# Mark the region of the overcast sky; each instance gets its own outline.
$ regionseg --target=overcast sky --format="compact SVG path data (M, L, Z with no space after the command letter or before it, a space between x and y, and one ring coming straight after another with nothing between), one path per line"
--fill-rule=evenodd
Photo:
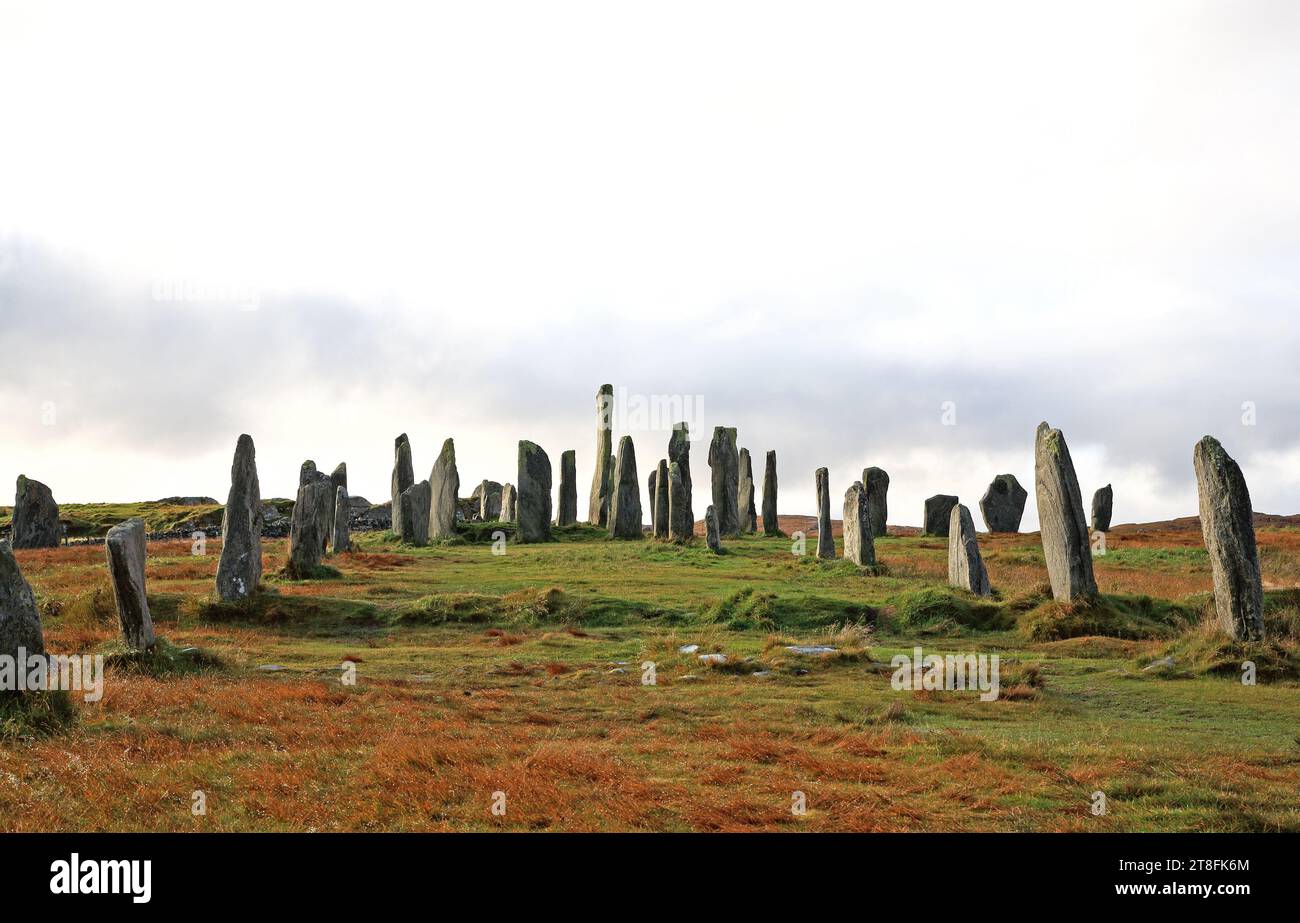
M814 512L814 469L830 467L836 518L843 491L873 463L891 473L890 522L919 525L925 496L954 492L973 508L994 474L1014 472L1031 494L1024 527L1035 528L1032 445L1040 419L1064 429L1085 494L1113 482L1116 523L1195 514L1192 445L1212 432L1242 464L1258 511L1300 513L1300 4L1292 3L593 3L29 3L0 4L0 486L22 473L49 483L61 502L226 494L237 435L254 435L264 496L292 496L303 458L327 469L346 459L353 493L387 500L394 435L409 432L419 477L425 478L444 437L455 436L463 494L482 478L513 482L517 439L537 441L558 469L561 450L577 449L580 516L585 514L594 456L595 388L611 381L633 401L662 395L693 401L695 512L708 504L707 431L734 424L760 472L765 450L778 451L782 513ZM629 417L642 485L669 436Z

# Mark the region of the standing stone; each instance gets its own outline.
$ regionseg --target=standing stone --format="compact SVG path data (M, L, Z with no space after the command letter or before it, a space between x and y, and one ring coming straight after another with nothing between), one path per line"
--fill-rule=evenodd
M1097 591L1093 570L1087 525L1084 515L1080 491L1071 457L1062 433L1043 421L1037 428L1035 446L1035 469L1036 495L1043 548L1054 598L1066 602L1093 596Z
M289 543L289 558L286 570L292 579L307 579L320 564L328 536L321 531L326 527L320 511L330 509L332 484L327 476L307 480L299 487L292 513Z
M1017 478L1012 474L999 474L993 480L978 504L989 532L1002 533L1018 533L1028 493L1019 483Z
M1106 486L1097 490L1094 494L1091 505L1091 519L1093 532L1110 532L1113 506L1113 492L1112 485L1108 484Z
M950 518L952 509L958 505L959 497L950 495L935 495L925 500L923 533L926 535L947 537L949 533Z
M339 463L330 475L331 482L334 489L332 496L336 501L338 488L341 487L346 490L348 486L346 463ZM331 512L331 544L332 540L333 523L337 522L337 506L332 503Z
M316 511L319 521L316 533L320 540L322 555L328 550L330 539L333 531L335 487L330 476L319 471L313 461L309 460L304 462L300 469L300 488L308 484L317 483L327 485L327 489L316 490L312 495L317 505Z
M756 531L757 523L755 504L755 488L753 476L751 455L747 448L740 448L738 459L738 485L737 504L739 528L741 532L751 534Z
M671 541L679 543L690 541L693 536L694 524L690 498L683 481L681 465L677 462L671 462L668 466L668 534Z
M576 464L576 450L565 450L561 456L561 467L559 489L559 500L556 521L556 525L560 527L568 527L577 523Z
M817 557L823 559L834 559L836 555L830 513L829 474L827 468L818 468L815 474L818 509L817 521L818 525L818 534Z
M254 445L251 436L244 434L239 437L231 469L231 485L226 502L222 524L222 545L216 579L217 592L221 600L231 602L249 597L257 590L262 573L261 539L263 524L263 516Z
M705 517L706 539L706 543L709 550L716 554L721 553L720 532L715 506L711 505L707 508Z
M674 424L668 447L668 460L670 467L674 463L678 465L685 495L685 506L680 514L691 523L691 532L693 532L694 517L693 512L693 489L690 468L690 449L689 428L687 422L683 421ZM671 483L670 485L670 508L671 504Z
M609 506L608 529L610 537L621 539L638 539L643 537L639 484L633 443L631 436L623 436L620 440L615 465Z
M845 495L843 513L844 557L861 566L875 565L874 539L871 530L869 506L867 499L867 490L859 480L851 486Z
M394 464L391 481L391 527L393 532L400 534L402 518L401 505L401 495L414 484L414 473L411 448L407 434L403 433L395 439L394 452Z
M426 480L410 486L402 492L400 506L402 518L397 526L397 530L403 542L416 546L425 546L429 539L429 513L432 495L431 484Z
M866 488L871 529L873 537L884 537L887 533L887 520L888 514L887 497L890 481L888 474L882 469L875 466L864 469L862 482Z
M126 644L131 650L141 651L151 649L156 641L145 589L146 533L143 519L133 518L109 529L105 540L107 562L118 614Z
M310 459L303 462L300 468L300 473L299 486L301 487L309 481L315 479L319 473L315 461Z
M334 509L334 520L331 538L331 549L335 554L350 550L350 535L349 526L350 508L349 495L346 486L338 486L336 490Z
M709 451L708 463L711 468L711 493L721 536L734 536L739 534L740 526L738 501L739 457L736 445L736 429L719 426L714 428L713 436Z
M518 445L518 483L517 500L518 538L520 542L542 542L551 540L552 498L552 468L547 454L542 448L529 441L521 440Z
M17 480L15 504L13 509L11 536L13 548L24 549L57 547L62 533L59 517L59 507L53 498L50 488L41 482L19 475Z
M1222 629L1237 641L1256 641L1264 638L1262 582L1254 529L1252 506L1247 486L1239 466L1213 437L1205 436L1195 447L1193 459L1197 482L1200 518L1203 536L1211 564L1216 612Z
M40 655L45 653L42 624L32 591L22 574L9 543L0 541L0 655L18 659L20 647L29 655Z
M612 384L602 384L596 395L597 422L595 459L596 465L590 494L588 520L591 525L608 526L609 497L613 472L612 455L612 418L614 406L613 389Z
M991 592L987 572L979 550L974 522L968 507L959 504L951 510L949 526L948 581L951 586L967 590L979 596L988 596Z
M502 486L500 520L502 522L515 522L517 518L517 494L514 485L508 482Z
M656 497L658 473L657 466L651 470L647 480L648 494L648 506L651 523L651 533L657 536L656 527Z
M433 466L429 480L431 492L431 507L429 513L429 523L430 539L437 541L456 537L456 515L460 483L456 464L454 440L448 437L444 442L438 457Z
M503 488L500 483L489 480L483 480L477 490L479 505L479 517L482 522L500 521L501 513Z
M764 533L772 537L780 534L777 510L777 501L778 483L776 467L776 450L769 450L766 454L765 471L763 485L762 516Z
M670 531L670 493L671 489L668 463L666 459L661 459L658 463L655 480L655 490L651 497L653 513L652 519L653 523L652 530L655 538L668 538Z

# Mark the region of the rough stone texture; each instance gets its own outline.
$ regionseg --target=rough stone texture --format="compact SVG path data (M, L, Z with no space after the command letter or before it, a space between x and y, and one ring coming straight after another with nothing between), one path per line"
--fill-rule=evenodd
M502 487L500 483L489 480L483 480L475 492L479 505L479 519L485 522L500 520L502 502Z
M56 547L59 543L62 532L59 516L59 507L53 498L50 488L41 482L20 475L17 479L15 503L12 518L11 540L13 548L23 549Z
M350 500L346 486L338 486L336 490L334 508L334 520L331 538L331 550L335 553L344 552L350 550L350 533L349 529L350 511Z
M1037 428L1035 446L1035 475L1037 504L1043 548L1054 598L1066 602L1093 596L1097 591L1093 570L1088 530L1084 515L1080 490L1069 450L1062 433L1043 422Z
M400 534L402 518L401 507L401 495L415 483L411 449L407 434L403 433L395 439L394 450L394 465L391 480L391 513L392 531Z
M500 520L502 522L515 522L518 514L517 501L517 493L513 484L508 482L502 486Z
M751 455L747 448L740 448L738 459L738 482L737 505L739 528L741 532L751 534L755 532L757 527L757 520L755 504L755 486L753 476Z
M145 589L146 530L142 518L133 518L109 529L105 542L107 562L118 615L126 645L133 650L147 650L155 646L155 636Z
M817 557L823 559L834 559L836 555L830 513L829 474L827 468L818 468L815 474L818 509L817 521L818 532Z
M556 520L556 525L562 527L573 526L577 521L576 466L576 450L565 450L561 456L561 466L559 488L559 496Z
M715 506L711 505L707 508L705 517L706 539L707 546L709 550L716 554L721 552L720 531Z
M740 526L738 503L739 456L736 444L736 429L719 426L714 428L708 459L711 470L711 494L721 536L734 536L739 534Z
M621 539L638 539L643 537L641 505L634 447L631 436L624 436L620 439L615 465L609 506L608 529L610 537Z
M655 538L665 538L669 537L670 501L670 487L668 463L666 459L660 459L655 474L655 489L651 496L652 509L654 513L652 531Z
M690 467L690 447L689 428L686 421L674 424L668 447L668 460L670 468L674 463L678 465L685 495L685 506L682 515L690 520L692 532L694 523L693 504L693 490ZM670 507L671 505L671 484L670 486Z
M0 655L18 658L19 648L23 648L28 655L45 653L42 624L32 591L22 574L8 542L0 541Z
M1246 483L1238 465L1212 436L1206 436L1195 446L1193 459L1197 482L1200 518L1204 541L1210 558L1216 611L1222 629L1235 640L1262 640L1264 635L1262 581L1254 530L1252 505Z
M1004 533L1018 533L1028 493L1020 484L1014 474L1000 474L993 479L979 503L979 507L989 532Z
M300 470L300 487L314 483L326 485L326 487L312 494L317 504L316 510L319 521L316 533L320 539L322 555L328 550L330 539L333 531L335 488L330 477L317 469L314 462L309 460L304 462Z
M226 503L222 525L222 545L216 579L217 593L223 601L234 601L249 597L257 590L262 573L261 540L264 518L256 462L255 447L251 436L244 434L239 437L231 469L231 484Z
M1111 483L1095 491L1091 504L1091 515L1092 531L1097 532L1110 532L1113 506L1113 491Z
M429 512L432 495L431 486L427 480L408 487L401 495L400 509L401 519L395 528L403 542L417 546L427 545L429 538Z
M300 487L309 481L315 479L319 473L316 463L310 459L303 462L300 468L300 474L299 485Z
M331 524L337 520L337 491L339 487L347 489L348 485L346 463L339 463L330 475L331 482L334 488L332 495L334 499L331 508ZM331 526L331 546L332 544L332 530L333 526Z
M551 537L552 503L552 468L547 454L539 445L522 439L518 445L518 481L517 502L518 540L525 543L549 541Z
M861 566L875 565L874 538L871 531L870 515L866 488L859 480L849 488L844 499L843 515L844 557Z
M879 467L869 467L864 469L862 482L867 492L868 509L873 538L887 535L887 522L888 514L887 497L890 481L889 474Z
M949 585L967 590L981 596L988 596L991 592L987 572L979 550L974 522L968 506L959 504L951 510L949 528L948 578Z
M304 579L311 576L313 571L320 564L328 537L321 511L330 509L332 501L330 494L332 484L327 476L309 479L299 487L291 519L289 546L289 558L286 569L293 579Z
M950 495L935 495L925 500L923 534L933 536L948 536L951 512L958 503L959 497Z
M766 453L765 470L763 485L762 514L763 528L765 535L774 536L780 534L777 509L778 482L776 464L776 450L770 450Z
M693 535L694 523L690 499L683 480L681 465L677 462L670 462L668 466L668 536L671 541L680 543L690 541Z
M612 419L614 404L612 384L602 384L596 395L597 420L595 457L596 463L589 500L588 522L593 525L608 526L609 497L613 473L612 454Z
M651 470L647 479L648 497L648 510L651 522L651 533L657 535L656 528L656 497L658 473L657 466Z
M444 441L438 457L433 466L429 480L431 492L431 505L429 513L429 531L431 540L442 540L456 537L456 515L460 484L455 456L454 440L449 438Z

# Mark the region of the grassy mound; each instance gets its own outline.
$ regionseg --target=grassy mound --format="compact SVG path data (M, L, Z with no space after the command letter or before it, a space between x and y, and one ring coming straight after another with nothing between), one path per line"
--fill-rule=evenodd
M36 692L0 692L0 740L24 739L48 736L65 730L74 723L76 714L68 693L61 690Z
M1034 641L1058 641L1063 639L1094 635L1123 639L1147 639L1172 638L1200 617L1198 606L1172 601L1154 599L1148 596L1098 595L1091 598L1070 603L1048 600L1022 614L1019 619L1020 632L1028 639Z
M1190 627L1156 657L1143 658L1137 662L1141 668L1155 662L1172 660L1172 665L1151 671L1163 676L1212 675L1242 677L1244 664L1248 661L1254 664L1256 680L1260 682L1300 681L1300 590L1285 590L1265 595L1265 639L1258 642L1235 641L1223 631L1212 608L1207 611L1199 623Z
M130 650L119 640L112 641L102 649L105 670L112 669L126 674L156 677L190 675L226 669L226 664L215 655L197 648L179 648L162 638L158 638L153 649L145 651Z
M831 597L808 594L780 596L770 592L761 592L752 587L745 587L700 609L700 621L717 624L736 631L756 629L767 631L813 629L848 623L874 623L877 613L871 606Z
M973 595L948 588L928 587L894 596L889 603L892 607L891 622L896 629L903 631L918 631L928 633L958 633L964 629L987 630L1003 630L1013 626L1013 617L1000 606Z

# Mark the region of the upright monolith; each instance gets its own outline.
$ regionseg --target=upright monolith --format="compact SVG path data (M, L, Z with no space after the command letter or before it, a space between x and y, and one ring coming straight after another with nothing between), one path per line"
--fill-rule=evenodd
M454 440L449 438L444 441L438 457L433 466L429 480L431 493L431 505L429 513L429 530L431 540L438 541L456 537L456 515L460 483L456 463Z
M20 475L17 479L15 503L12 516L11 541L13 548L22 549L56 547L59 543L62 531L59 516L59 507L53 498L50 488L41 482Z
M8 542L0 541L0 656L11 658L15 662L20 659L20 650L29 655L43 655L45 651L42 624L31 588L23 576Z
M711 469L711 494L721 536L734 536L739 534L740 526L738 503L739 457L736 442L736 428L718 426L714 429L709 451L708 463Z
M1110 532L1113 506L1113 491L1111 483L1095 491L1091 504L1091 521L1093 532Z
M332 484L328 476L308 478L299 488L292 513L289 544L289 558L286 569L290 577L296 579L306 579L313 576L321 561L328 540L327 525L321 510L328 511L332 504L331 492Z
M888 512L887 497L890 481L889 475L882 468L872 466L864 469L862 482L867 492L869 515L873 537L884 537L887 533L887 524Z
M869 505L867 499L867 491L862 482L858 481L849 488L844 498L843 515L844 557L861 566L875 565L874 539L871 529Z
M1028 493L1019 483L1017 478L1012 474L1000 474L993 479L979 503L979 507L989 532L1006 533L1018 532Z
M950 585L983 596L990 595L991 590L986 569L979 550L974 522L968 507L959 504L951 510L949 528L948 579Z
M517 501L518 541L526 543L550 541L551 537L552 501L552 468L547 454L539 445L522 439L518 444L517 476L518 480Z
M596 395L597 426L596 431L595 467L589 501L588 521L592 525L606 526L608 522L609 497L613 472L612 457L613 448L612 437L612 420L614 405L612 384L602 384Z
M1264 638L1262 580L1254 529L1252 504L1244 477L1238 465L1212 436L1205 436L1195 447L1193 458L1197 482L1200 518L1204 542L1210 559L1216 612L1220 626L1232 638L1239 641L1255 641Z
M656 466L651 469L647 479L648 497L648 511L651 522L651 531L652 535L657 535L656 526L656 497L658 474L658 468Z
M155 645L155 636L145 586L146 531L142 518L132 518L109 529L105 540L107 563L124 640L128 648L138 651L148 650Z
M688 541L693 537L694 524L690 498L683 481L681 465L677 462L671 462L668 466L668 534L671 541L679 543Z
M478 488L479 510L479 519L485 522L498 521L501 515L502 493L502 485L497 482L484 479Z
M815 474L818 509L817 521L818 527L818 534L817 557L823 559L834 559L836 555L830 515L829 475L827 468L818 468Z
M332 493L334 500L331 509L331 523L337 522L337 507L336 505L338 488L342 487L346 490L348 486L347 469L346 463L340 462L330 474L330 479L334 489Z
M250 597L258 588L262 573L261 539L263 524L263 516L254 445L251 436L244 434L239 437L231 469L231 485L226 502L222 524L222 544L216 579L217 594L223 601L230 602Z
M1062 433L1044 421L1037 428L1035 446L1035 475L1037 504L1043 548L1054 598L1065 603L1094 596L1097 591L1093 570L1089 537L1079 486L1068 448Z
M755 504L755 485L753 476L751 455L747 448L740 448L738 459L738 492L737 497L739 530L743 533L755 533L757 526L757 520Z
M432 492L430 483L426 480L410 486L401 495L400 509L402 517L397 531L403 542L417 546L427 545L429 538L429 513L431 504Z
M500 522L515 522L518 514L517 493L513 484L507 482L502 487L500 517Z
M692 530L694 525L692 486L690 466L690 443L688 422L683 421L674 424L668 447L668 460L670 468L674 463L678 465L687 504L680 514L690 521Z
M415 483L411 448L408 435L404 433L395 439L394 450L394 464L391 481L391 526L393 532L400 534L402 521L401 502L401 495Z
M935 495L925 500L924 513L924 523L923 534L931 536L948 536L951 513L952 509L958 504L958 497L950 495Z
M716 554L721 553L720 529L715 507L711 505L706 509L705 521L706 543L709 550Z
M573 526L577 521L576 468L576 450L565 450L561 456L561 469L560 473L558 506L556 520L556 525L560 527Z
M763 528L765 534L771 536L780 535L777 507L778 482L776 464L776 450L769 450L766 454L765 470L763 484L762 514Z
M335 493L334 514L334 519L331 537L331 551L337 554L350 550L350 507L349 496L346 486L338 486Z
M631 436L623 436L620 440L617 453L611 490L608 521L608 530L611 537L621 539L638 539L643 537L639 484L633 443Z
M655 489L650 499L654 510L652 529L655 538L668 538L670 530L670 486L668 463L666 459L661 459L658 463L655 480Z

